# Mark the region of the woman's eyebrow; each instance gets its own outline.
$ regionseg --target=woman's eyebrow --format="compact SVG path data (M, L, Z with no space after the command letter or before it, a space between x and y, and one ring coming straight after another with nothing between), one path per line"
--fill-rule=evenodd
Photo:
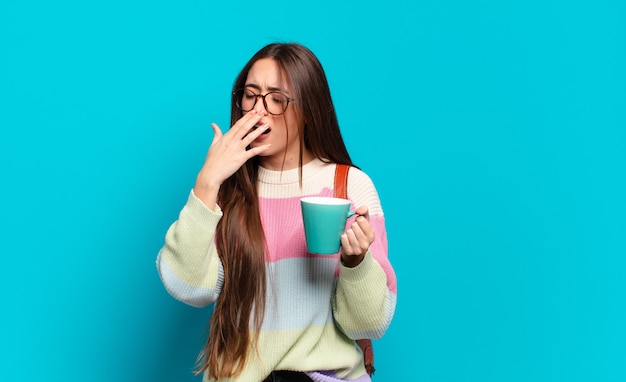
M283 92L284 94L284 90L278 87L267 87L268 91L273 92ZM253 88L260 91L261 89L262 88L258 85L253 83L249 84L246 84L245 87Z

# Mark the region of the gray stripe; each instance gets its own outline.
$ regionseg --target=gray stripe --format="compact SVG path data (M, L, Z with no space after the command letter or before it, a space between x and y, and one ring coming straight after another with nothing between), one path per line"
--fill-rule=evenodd
M337 265L337 259L329 256L325 258L293 258L267 264L267 292L265 317L262 330L267 331L297 329L302 329L312 325L322 326L333 320L332 314L331 297L333 290L335 269Z
M223 284L224 274L223 268L221 262L219 263L218 278L216 288L209 288L193 286L186 283L180 279L161 257L160 251L157 258L157 268L161 279L168 293L178 300L195 307L204 307L214 302L218 297Z

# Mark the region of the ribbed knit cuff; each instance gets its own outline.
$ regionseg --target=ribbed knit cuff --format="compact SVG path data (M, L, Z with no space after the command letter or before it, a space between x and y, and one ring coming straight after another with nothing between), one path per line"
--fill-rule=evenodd
M357 266L353 267L347 267L341 264L340 269L340 275L341 279L345 282L353 283L357 283L365 279L370 271L374 265L374 261L369 250L368 250L363 259Z
M221 208L217 204L215 212L211 210L199 199L195 195L192 189L191 191L186 204L183 209L183 212L189 215L193 221L202 227L215 227L223 215Z

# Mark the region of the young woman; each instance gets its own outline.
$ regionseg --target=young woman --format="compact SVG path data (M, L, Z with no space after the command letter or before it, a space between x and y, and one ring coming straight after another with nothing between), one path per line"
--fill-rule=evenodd
M204 381L369 381L363 362L363 355L354 340L362 338L380 338L386 331L394 314L396 301L396 278L387 256L387 240L383 212L377 192L370 178L355 166L348 173L347 194L359 216L348 220L339 253L332 255L316 255L307 253L299 199L305 196L332 196L336 164L353 165L342 138L325 74L320 63L310 50L300 44L269 44L256 53L244 67L234 83L231 113L231 128L225 133L213 123L214 137L190 195L177 220L169 229L157 260L159 274L168 292L177 299L194 306L203 307L215 302L208 339L198 358L198 373L204 373Z

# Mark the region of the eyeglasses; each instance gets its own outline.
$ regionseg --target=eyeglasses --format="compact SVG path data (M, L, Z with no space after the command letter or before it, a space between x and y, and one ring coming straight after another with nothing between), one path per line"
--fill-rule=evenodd
M280 115L285 112L290 102L295 100L288 97L284 94L280 92L269 92L263 95L254 93L251 89L239 89L232 93L235 98L236 106L244 112L247 112L253 109L259 97L261 97L265 108L268 113L272 115Z

